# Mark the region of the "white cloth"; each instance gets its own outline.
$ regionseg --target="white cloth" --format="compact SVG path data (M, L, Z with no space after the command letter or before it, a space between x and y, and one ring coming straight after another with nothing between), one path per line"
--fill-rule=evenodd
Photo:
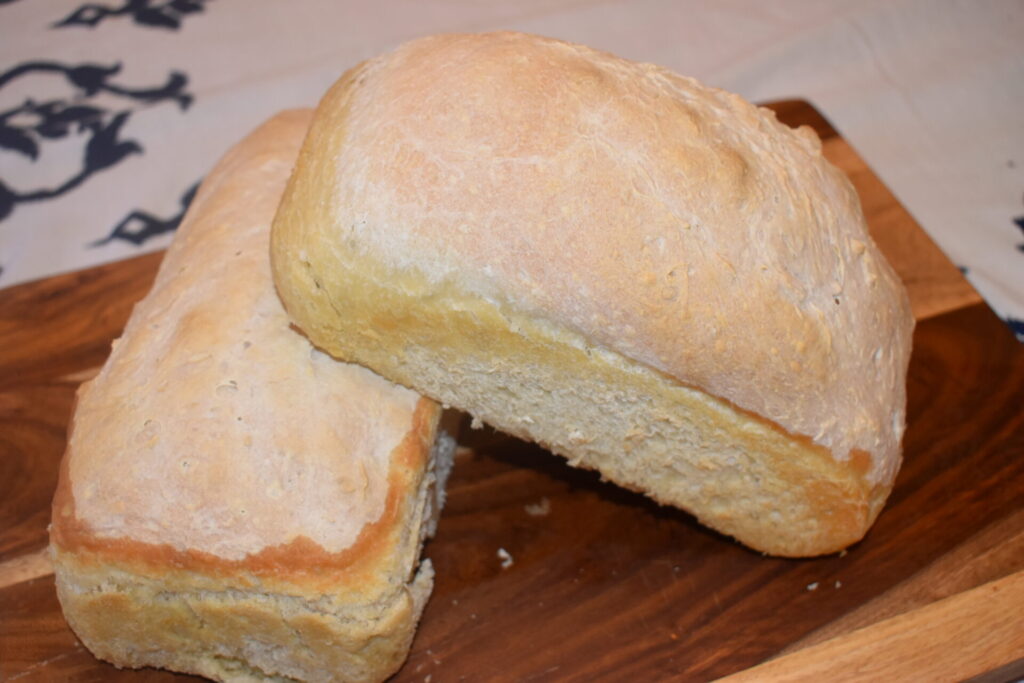
M311 105L347 67L412 37L441 31L523 30L588 44L629 58L658 63L758 101L801 96L817 104L1002 317L1024 321L1024 3L1019 0L782 1L558 0L505 1L413 0L368 3L335 1L149 0L147 12L107 14L90 27L82 23L54 26L86 5L78 0L7 0L0 5L0 174L10 212L0 223L0 287L165 247L185 195L224 150L253 126L280 108ZM108 239L120 223L123 236L147 228L154 235L137 245L123 238ZM38 198L77 176L80 183L51 199ZM83 174L83 161L90 149L92 160L110 165ZM109 74L72 69L89 64L121 69ZM129 7L127 0L92 3L113 10ZM70 124L62 134L60 112ZM167 86L164 93L138 93Z

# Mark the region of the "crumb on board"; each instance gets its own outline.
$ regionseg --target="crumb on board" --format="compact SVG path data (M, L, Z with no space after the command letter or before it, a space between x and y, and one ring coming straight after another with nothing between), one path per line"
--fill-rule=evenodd
M836 580L834 585L836 589L837 589L841 588L842 584L841 581L837 580Z
M809 591L815 591L819 587L819 583L817 582L812 582L805 587Z
M542 497L538 502L525 505L524 508L527 514L531 516L538 517L546 516L550 513L551 507L550 500L546 497Z
M497 556L501 561L501 565L502 569L507 569L514 564L514 559L510 553L502 547L497 550Z
M479 418L473 416L470 425L471 429L475 430L479 430L483 428L484 424Z

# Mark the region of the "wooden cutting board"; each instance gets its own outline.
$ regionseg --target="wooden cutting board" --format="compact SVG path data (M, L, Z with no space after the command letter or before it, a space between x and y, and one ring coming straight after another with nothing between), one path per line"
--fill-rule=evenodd
M849 174L861 195L873 235L908 286L918 324L910 370L905 462L887 507L866 539L843 554L810 560L765 558L696 524L692 517L601 481L538 448L486 430L468 431L455 465L440 528L424 552L434 563L438 581L399 681L706 680L737 673L745 679L1006 680L1024 673L1024 488L1024 349L845 141L807 102L792 101L772 104L784 122L817 128L829 158ZM157 254L0 290L0 680L170 680L178 676L153 670L121 671L96 660L78 643L61 615L45 550L49 508L75 388L100 366L135 302L149 287L161 256Z

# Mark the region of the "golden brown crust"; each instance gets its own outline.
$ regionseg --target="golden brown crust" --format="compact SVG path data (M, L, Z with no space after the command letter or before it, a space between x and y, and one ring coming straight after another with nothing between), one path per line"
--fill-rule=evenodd
M269 221L308 123L309 113L274 118L224 158L201 188L162 265L151 293L139 304L99 375L81 387L68 446L67 479L75 489L75 516L98 537L162 544L237 561L305 536L331 554L346 549L362 530L385 512L390 457L409 432L418 396L384 381L364 369L334 362L293 331L273 289L267 256ZM336 509L328 518L322 510Z
M152 291L140 302L100 374L79 389L53 504L51 539L59 597L69 623L90 650L120 666L160 666L221 679L256 680L275 675L314 680L381 680L401 665L432 584L432 569L418 560L423 538L432 523L440 406L365 370L330 359L292 329L273 288L268 261L269 224L311 116L306 112L288 112L270 120L231 150L205 180L163 263Z
M301 535L286 544L271 546L237 561L189 548L179 549L167 544L151 544L123 537L98 536L75 514L75 503L68 473L68 461L74 457L69 449L62 461L52 507L51 542L64 552L77 554L79 560L116 565L146 574L158 575L169 570L200 573L216 579L231 576L257 577L262 580L272 578L298 584L311 591L325 591L337 586L367 584L396 572L396 568L388 566L388 560L402 541L401 536L417 502L415 495L429 464L427 456L436 437L441 408L435 402L421 398L412 417L412 428L391 455L387 497L383 515L363 528L354 544L342 551L330 553L307 537Z
M905 292L869 235L852 185L820 155L820 144L809 130L793 131L739 98L651 65L636 64L577 45L514 33L431 37L411 42L348 73L324 96L275 220L271 249L276 281L291 316L316 344L510 431L542 443L623 483L692 510L705 521L757 547L786 555L825 552L858 539L874 518L899 468L912 319ZM768 457L777 488L795 487L803 501L788 532L758 527L756 505L744 513L753 526L739 530L718 493L671 498L654 489L675 486L648 471L664 459L657 445L647 447L637 464L613 462L624 447L601 422L570 424L590 392L554 367L575 350L609 355L609 364L657 376L666 392L694 390L733 414L724 420L742 431L767 426L789 439L798 471L831 471L821 482L792 479L784 459ZM757 459L757 447L741 457L727 449L709 455L720 428L694 418L711 431L673 431L679 467L688 470L701 460ZM563 383L545 386L563 397L502 402L505 393L530 392L531 377ZM667 402L619 429L618 439L682 405ZM822 504L831 478L847 507ZM576 442L607 439L604 452ZM580 362L579 373L594 374L594 363Z

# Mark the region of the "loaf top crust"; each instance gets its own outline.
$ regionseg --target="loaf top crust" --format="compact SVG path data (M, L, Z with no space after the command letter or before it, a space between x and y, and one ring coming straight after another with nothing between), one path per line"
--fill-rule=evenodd
M322 100L310 138L329 141L329 147L307 146L299 163L315 166L318 186L295 193L296 201L318 201L324 219L296 242L284 237L275 258L305 258L307 251L343 244L357 254L369 253L395 271L414 269L439 287L472 293L581 335L584 339L719 398L828 449L838 461L859 460L869 483L891 482L898 467L905 408L905 380L913 322L905 290L869 236L856 192L845 176L822 157L820 142L810 128L792 129L779 123L772 112L657 66L632 62L578 45L516 33L435 36L417 40L353 69Z
M292 328L274 290L269 268L269 225L312 114L307 110L278 115L233 149L206 178L165 258L151 292L136 307L125 332L99 375L80 390L54 514L55 539L70 543L86 535L93 540L126 541L209 559L238 563L272 549L292 548L293 552L267 558L272 563L313 564L317 553L337 554L352 548L368 528L397 506L389 469L423 467L429 445L420 438L434 429L416 393L382 379L361 367L340 363L318 351Z

